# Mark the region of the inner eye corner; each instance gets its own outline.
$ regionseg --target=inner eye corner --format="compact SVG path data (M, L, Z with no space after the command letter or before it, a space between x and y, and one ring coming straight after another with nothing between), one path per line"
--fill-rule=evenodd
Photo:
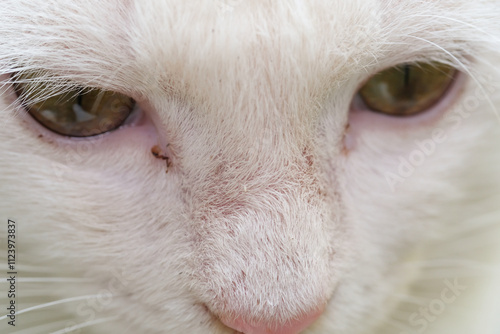
M378 72L370 77L358 88L351 104L351 109L360 108L373 113L382 114L393 117L406 118L419 115L427 112L444 100L462 75L460 70L455 67L445 63L435 62L415 62L411 63L402 63Z
M15 73L11 75L10 80L20 106L35 120L49 131L62 136L71 137L92 137L116 130L122 126L136 109L136 103L135 99L119 92L93 87L87 87L80 85L69 85L62 89L62 85L49 82L38 80L36 74Z

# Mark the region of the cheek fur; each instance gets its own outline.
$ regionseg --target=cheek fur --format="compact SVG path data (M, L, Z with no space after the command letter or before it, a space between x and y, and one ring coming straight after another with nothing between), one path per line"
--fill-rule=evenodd
M249 2L239 1L201 2L194 7L186 1L137 1L7 0L0 10L0 84L0 220L14 219L18 223L19 259L24 281L20 281L18 307L41 306L18 317L18 329L30 334L82 328L83 333L224 334L371 333L395 334L427 330L428 334L497 333L499 261L498 257L500 177L498 173L500 130L491 109L500 103L498 84L498 4L494 1L389 2L367 1ZM21 68L59 75L76 83L128 93L138 101L144 113L114 132L84 140L54 135L24 114L6 80ZM466 72L443 100L425 113L409 118L392 118L369 112L356 99L351 103L353 89L369 76L367 72L421 59L451 62ZM0 332L12 330L0 316ZM6 252L0 252L0 262L7 263ZM454 291L454 303L446 302Z

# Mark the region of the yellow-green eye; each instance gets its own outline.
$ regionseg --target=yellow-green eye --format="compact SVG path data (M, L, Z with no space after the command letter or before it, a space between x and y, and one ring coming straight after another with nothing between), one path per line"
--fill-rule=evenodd
M40 98L49 93L46 85L35 80L31 84L28 79L35 79L30 75L21 75L14 78L19 81L14 86L17 93L25 103L26 109L37 121L50 130L59 134L74 137L86 137L101 134L116 129L127 119L134 107L135 103L133 99L125 95L116 92L84 88L74 88L70 91L44 99Z
M380 72L371 78L359 91L359 95L367 107L373 111L394 116L408 116L420 113L428 109L438 102L446 93L452 82L454 81L457 71L451 66L439 63L415 63L400 65Z

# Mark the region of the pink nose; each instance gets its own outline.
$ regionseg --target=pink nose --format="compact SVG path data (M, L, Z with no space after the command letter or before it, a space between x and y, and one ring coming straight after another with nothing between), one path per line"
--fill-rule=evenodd
M267 323L255 323L250 324L241 318L229 319L222 319L222 322L227 326L240 332L247 334L298 334L314 322L322 313L324 309L320 309L305 315L300 318L289 321L286 324L277 326Z

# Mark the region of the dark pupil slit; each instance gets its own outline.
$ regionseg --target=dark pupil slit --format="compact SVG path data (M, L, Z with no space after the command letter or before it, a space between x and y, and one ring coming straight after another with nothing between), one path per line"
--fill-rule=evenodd
M409 64L405 64L404 67L404 83L405 87L407 87L409 86L410 76L410 66Z
M396 66L382 71L373 76L359 91L360 97L368 108L372 111L395 116L408 116L415 115L428 109L437 103L447 93L448 89L453 83L457 73L456 69L451 66L445 64L433 62L419 62L415 63L402 63Z
M81 90L78 94L77 99L77 104L81 106L82 104L82 97L83 99L82 94Z

